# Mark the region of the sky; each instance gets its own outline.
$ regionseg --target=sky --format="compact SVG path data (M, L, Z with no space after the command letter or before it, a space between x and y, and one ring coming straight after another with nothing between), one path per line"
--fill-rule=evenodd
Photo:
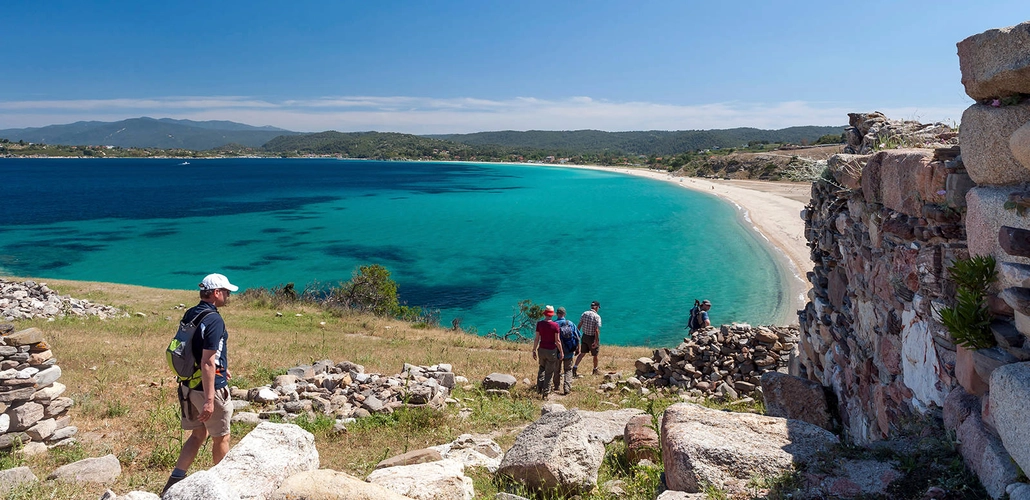
M560 0L396 1L173 1L5 0L0 11L0 129L43 126L86 120L113 121L136 117L223 120L302 131L380 131L433 134L504 130L680 130L749 127L772 129L804 125L845 125L848 112L882 111L890 118L958 124L963 110L973 103L961 85L955 44L968 36L1030 20L1030 0L860 1L564 1Z

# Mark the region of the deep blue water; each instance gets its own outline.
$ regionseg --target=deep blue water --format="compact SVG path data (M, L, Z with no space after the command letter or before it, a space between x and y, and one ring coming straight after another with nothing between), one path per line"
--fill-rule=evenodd
M601 301L605 343L669 345L682 340L687 313L695 297L713 300L712 322L774 323L791 304L776 261L726 202L667 183L604 171L537 166L295 159L223 159L201 160L153 159L0 159L0 274L124 283L164 288L193 289L205 273L222 272L243 288L295 282L298 288L311 283L333 284L347 280L359 265L377 263L390 269L404 303L440 308L443 325L460 316L463 326L504 333L510 325L512 308L520 298L567 308L574 319L594 300Z

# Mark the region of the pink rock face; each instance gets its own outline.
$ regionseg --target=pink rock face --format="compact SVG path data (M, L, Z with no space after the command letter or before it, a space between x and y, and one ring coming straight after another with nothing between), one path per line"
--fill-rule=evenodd
M984 395L990 387L976 372L973 359L973 352L961 346L956 346L956 361L955 374L959 384L968 393L979 397Z
M890 336L884 335L879 338L879 355L883 362L884 366L891 375L899 375L902 373L901 362L901 347L900 340Z
M942 192L945 188L947 174L943 162L933 161L933 149L899 149L880 152L873 156L866 165L862 178L862 188L866 201L872 203L882 203L886 207L913 217L921 216L923 205L927 203L943 203L945 198Z
M651 427L652 423L650 415L639 415L630 419L625 428L624 434L623 438L627 448L627 460L631 463L637 463L643 459L647 459L653 462L658 462L661 446L657 432Z

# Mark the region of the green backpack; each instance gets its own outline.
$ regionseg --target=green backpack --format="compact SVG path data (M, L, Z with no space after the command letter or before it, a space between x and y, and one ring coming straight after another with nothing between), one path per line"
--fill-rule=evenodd
M196 388L201 381L201 372L194 345L194 340L203 319L209 314L216 311L210 309L200 312L188 321L183 318L174 337L169 344L166 350L167 361L175 374L178 382L192 388Z

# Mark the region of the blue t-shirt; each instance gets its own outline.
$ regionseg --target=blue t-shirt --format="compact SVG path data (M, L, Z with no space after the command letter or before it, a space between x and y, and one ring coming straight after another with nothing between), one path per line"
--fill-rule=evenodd
M191 318L206 310L214 310L215 314L209 314L203 318L198 333L200 342L194 341L194 353L199 364L201 362L203 350L211 350L216 352L215 357L216 366L215 389L220 389L229 385L226 377L227 367L227 356L226 347L228 336L223 319L217 312L217 308L209 302L201 301L198 305L190 309L184 316ZM199 385L196 389L203 389Z

